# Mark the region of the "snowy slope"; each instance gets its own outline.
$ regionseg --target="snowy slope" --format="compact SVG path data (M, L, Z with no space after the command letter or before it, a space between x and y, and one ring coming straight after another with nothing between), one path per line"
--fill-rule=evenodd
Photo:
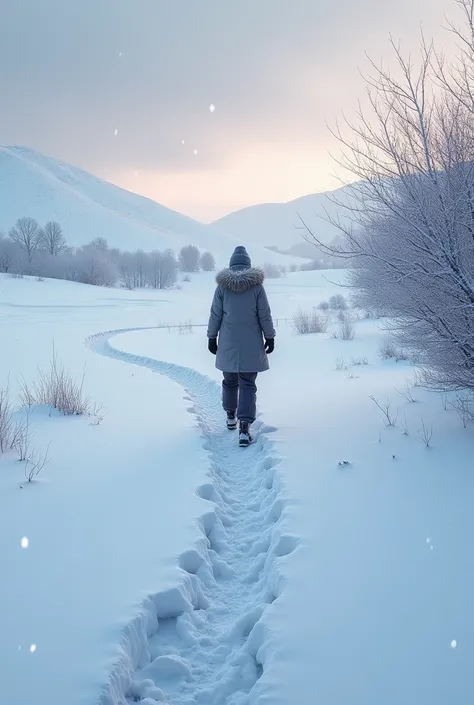
M299 213L318 238L325 243L329 243L340 234L337 228L327 221L327 216L344 220L345 210L333 202L334 197L344 203L348 196L348 188L344 187L333 192L307 195L295 200L285 203L266 203L248 207L230 214L214 222L212 226L219 230L238 239L246 235L252 243L268 246L275 246L282 250L286 250L296 243L301 242L304 233L300 230L301 224Z
M0 151L0 231L7 231L18 218L25 215L33 217L42 223L52 220L60 222L69 243L76 246L84 244L97 237L105 237L111 246L124 250L143 249L147 251L170 248L176 251L184 245L194 244L202 250L211 250L220 265L226 262L234 246L240 242L194 220L169 209L155 202L117 187L70 165L52 159L32 150L22 147L2 147ZM300 259L290 260L256 246L251 249L251 254L257 263L272 262L282 265ZM244 238L243 243L251 243L248 238Z
M14 397L22 374L29 381L50 358L53 339L57 353L78 376L86 366L85 389L108 408L99 427L82 418L64 418L35 407L31 421L35 449L50 447L51 461L33 485L25 486L23 467L11 452L0 456L0 676L5 705L128 705L134 701L147 705L308 705L464 705L473 702L474 569L472 555L474 475L472 471L473 432L438 395L415 388L411 365L379 360L380 321L360 320L353 341L335 340L330 333L297 337L286 320L300 307L308 308L338 291L330 281L341 281L343 272L299 272L265 284L277 324L277 343L269 371L258 378L260 415L254 427L255 443L244 451L236 447L235 435L226 431L220 403L219 375L207 350L204 328L214 287L213 275L197 274L183 289L164 292L107 290L67 282L0 277L0 389L8 380ZM398 416L395 427L387 427L369 395L390 403ZM171 325L187 320L196 324L192 331L153 328L161 321ZM423 426L434 431L427 449L419 433ZM413 401L400 394L408 383Z

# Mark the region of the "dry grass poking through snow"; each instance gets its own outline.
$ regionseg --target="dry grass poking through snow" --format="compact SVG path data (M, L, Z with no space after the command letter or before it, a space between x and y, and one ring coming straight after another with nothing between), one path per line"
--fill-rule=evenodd
M293 317L293 327L296 333L302 335L326 332L328 324L326 318L318 314L314 309L310 311L299 309Z
M395 359L396 362L409 360L408 352L398 347L391 336L387 335L382 338L379 348L379 352L382 359Z
M58 360L54 349L53 354L48 370L39 370L38 380L29 386L24 380L22 384L21 400L23 406L30 407L34 405L45 405L55 409L66 415L80 415L89 414L93 411L94 405L91 399L83 392L84 376L78 381L72 376Z

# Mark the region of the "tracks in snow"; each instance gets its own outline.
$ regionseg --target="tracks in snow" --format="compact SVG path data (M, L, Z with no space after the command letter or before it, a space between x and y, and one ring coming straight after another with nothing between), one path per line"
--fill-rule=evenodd
M150 705L165 703L169 705L256 705L264 688L263 676L270 649L265 621L268 608L282 592L283 580L278 568L278 559L293 551L297 543L294 537L283 534L280 528L284 506L276 470L279 460L268 434L271 430L258 420L254 426L255 442L244 450L237 448L235 435L225 429L218 385L195 370L120 351L109 344L112 336L145 329L141 328L106 332L87 338L86 345L96 353L125 362L145 367L168 377L184 387L193 406L188 410L197 416L210 459L209 482L197 489L198 494L209 503L209 511L200 518L201 537L195 547L180 556L179 561L183 576L182 583L173 589L151 595L143 605L141 612L125 629L118 661L101 698L101 705L127 705L134 702Z

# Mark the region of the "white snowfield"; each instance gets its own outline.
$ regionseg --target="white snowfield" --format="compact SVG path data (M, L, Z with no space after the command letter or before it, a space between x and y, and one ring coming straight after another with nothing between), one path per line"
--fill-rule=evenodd
M177 252L184 245L195 244L201 251L210 250L222 267L228 260L228 254L240 241L217 230L165 207L153 201L115 186L71 165L58 161L25 147L0 147L0 188L2 196L2 206L0 210L0 231L8 232L18 218L25 216L34 217L41 225L54 219L60 223L69 244L76 246L83 245L98 237L105 237L111 247L133 251L141 248L146 251L171 249ZM294 263L300 264L304 262L301 258L284 256L263 248L259 241L255 239L255 246L251 248L255 264L271 263L284 266Z
M49 446L50 461L32 484L25 481L24 466L11 451L0 456L0 703L7 705L156 705L467 705L474 701L474 566L472 549L474 476L472 431L438 395L410 386L411 403L399 393L414 381L414 369L408 362L380 361L381 321L360 320L353 341L332 339L330 332L297 337L285 321L300 307L308 308L341 291L329 282L341 280L342 272L303 272L266 282L278 333L270 371L259 376L259 417L254 426L255 443L239 450L235 433L227 431L220 404L219 375L208 352L204 327L214 286L212 275L198 274L180 290L161 292L100 289L67 282L0 277L1 385L10 382L11 397L16 400L22 376L30 382L49 361L53 343L59 359L79 377L85 368L85 390L107 409L99 426L84 417L65 417L34 406L31 416L32 445L39 454ZM395 427L387 427L370 395L399 413ZM429 448L421 438L423 426L433 433Z

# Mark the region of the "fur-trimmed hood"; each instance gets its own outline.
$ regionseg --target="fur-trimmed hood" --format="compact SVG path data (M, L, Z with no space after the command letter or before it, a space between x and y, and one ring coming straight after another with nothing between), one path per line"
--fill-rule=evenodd
M253 267L240 270L232 270L228 268L221 271L217 274L216 279L217 284L225 289L234 292L244 292L258 285L263 284L265 277L263 270Z

